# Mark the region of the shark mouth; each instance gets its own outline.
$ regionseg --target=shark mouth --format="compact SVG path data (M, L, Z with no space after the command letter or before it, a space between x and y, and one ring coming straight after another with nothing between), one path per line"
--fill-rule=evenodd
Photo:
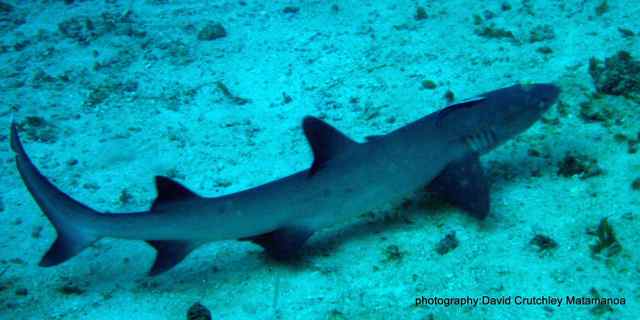
M493 128L486 128L477 132L464 138L465 145L475 153L483 153L487 151L497 144L496 134Z

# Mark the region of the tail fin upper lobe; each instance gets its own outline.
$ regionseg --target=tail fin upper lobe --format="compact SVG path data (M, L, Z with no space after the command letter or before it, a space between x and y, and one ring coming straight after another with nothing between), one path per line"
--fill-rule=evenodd
M99 235L91 228L92 222L99 218L100 213L71 198L50 182L34 165L24 150L17 131L17 126L14 121L11 126L10 143L13 150L16 154L16 165L24 183L36 202L56 229L57 238L40 262L40 266L52 266L57 265L71 258L99 239Z

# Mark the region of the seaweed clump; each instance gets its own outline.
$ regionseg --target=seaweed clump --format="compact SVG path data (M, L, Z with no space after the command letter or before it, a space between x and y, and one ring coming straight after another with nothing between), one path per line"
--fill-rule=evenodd
M51 144L56 142L58 137L58 132L56 127L52 124L43 118L39 116L27 116L25 119L17 124L18 131L24 131L29 139L40 142L45 143Z
M580 104L580 109L579 114L582 119L587 122L599 122L606 127L611 127L615 123L619 117L615 109L608 104L604 102L600 99L591 99Z
M388 245L384 250L384 255L385 257L384 262L396 262L396 263L401 261L403 257L403 253L397 245Z
M513 42L517 42L515 35L510 31L504 28L498 27L494 24L489 24L491 25L480 27L475 29L475 34L481 37L492 39L498 39L509 40Z
M632 99L636 101L640 101L640 61L634 59L628 51L620 51L614 55L604 59L604 62L595 58L591 58L589 62L589 72L595 84L597 92L610 95L623 96Z
M541 234L536 234L532 240L531 239L530 243L538 248L538 252L542 253L557 248L558 246L557 242L548 236Z
M611 257L621 253L622 247L618 241L612 226L608 222L607 218L603 218L595 230L588 230L587 233L591 235L596 236L596 240L595 244L591 245L590 247L593 254L596 255L603 253L607 257Z

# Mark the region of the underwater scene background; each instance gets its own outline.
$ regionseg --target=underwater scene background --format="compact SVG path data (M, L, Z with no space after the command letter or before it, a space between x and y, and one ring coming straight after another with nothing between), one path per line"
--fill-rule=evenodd
M0 0L0 123L0 152L4 165L0 169L0 319L586 319L637 319L640 314L640 157L640 2L635 0L371 1L295 1L47 0L43 1ZM153 278L146 275L156 252L142 241L103 238L76 257L56 267L42 268L37 264L57 235L21 181L9 143L9 124L15 120L27 150L37 167L64 192L97 210L111 212L146 211L156 195L152 177L165 174L200 194L213 197L240 191L308 168L313 158L301 128L302 117L310 114L326 121L357 141L392 131L454 102L519 82L552 82L563 90L557 103L529 130L480 158L491 187L491 212L483 222L433 196L419 191L399 207L384 207L375 212L363 212L358 219L315 233L295 263L279 263L265 256L261 248L249 242L219 240L198 248L173 270Z

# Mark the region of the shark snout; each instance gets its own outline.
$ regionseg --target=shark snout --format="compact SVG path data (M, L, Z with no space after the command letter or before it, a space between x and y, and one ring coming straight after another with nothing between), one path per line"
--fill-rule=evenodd
M555 103L560 93L560 88L553 84L548 84L540 84L536 85L535 92L535 97L541 102L537 105L542 109L546 111L546 110Z

